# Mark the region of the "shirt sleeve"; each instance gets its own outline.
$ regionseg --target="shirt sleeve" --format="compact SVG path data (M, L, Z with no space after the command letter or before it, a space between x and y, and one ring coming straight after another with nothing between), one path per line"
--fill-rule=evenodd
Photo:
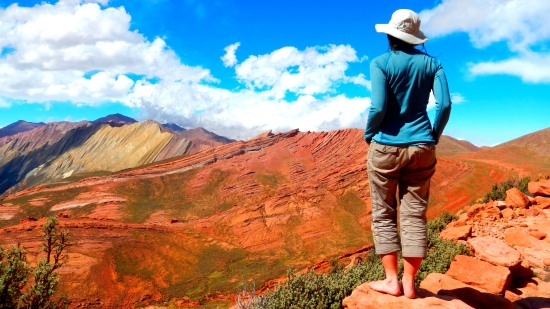
M370 65L371 86L371 105L369 111L368 118L365 131L364 138L367 143L370 143L373 137L378 131L384 119L386 111L386 103L387 99L386 96L387 86L385 74L375 61L372 61Z
M440 67L435 76L433 88L434 95L436 102L436 112L433 127L433 136L437 144L449 119L452 105L446 77L442 67Z

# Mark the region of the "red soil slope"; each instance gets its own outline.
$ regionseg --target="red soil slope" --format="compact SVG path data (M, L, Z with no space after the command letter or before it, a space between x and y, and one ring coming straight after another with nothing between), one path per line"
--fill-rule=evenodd
M370 243L370 202L366 166L367 145L362 141L362 130L302 133L296 130L285 133L267 133L245 142L239 141L194 154L102 177L92 177L73 183L52 187L34 187L9 196L0 201L1 242L5 244L21 242L33 253L38 252L39 228L41 221L18 224L19 220L27 216L39 217L62 212L61 224L70 231L73 241L66 267L62 268L62 289L77 305L125 306L174 298L191 302L238 292L246 282L260 283L285 274L289 266L298 269L359 249ZM439 158L438 168L432 183L432 198L429 215L434 216L447 209L452 211L463 207L489 190L492 184L520 174L514 164L463 155ZM539 165L530 164L525 170L540 170Z

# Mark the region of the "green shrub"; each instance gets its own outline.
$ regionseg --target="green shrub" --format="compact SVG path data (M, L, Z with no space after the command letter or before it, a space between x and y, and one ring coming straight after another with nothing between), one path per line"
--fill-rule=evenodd
M379 280L385 278L384 270L379 257L371 250L363 261L356 266L346 269L339 265L335 267L327 274L318 274L312 271L302 275L295 276L292 271L289 271L288 280L273 291L261 297L245 291L239 296L238 309L265 309L294 308L298 309L315 308L341 308L341 304L344 298L351 294L354 288L365 282ZM467 248L463 245L443 240L439 236L439 232L444 229L447 224L452 221L455 217L445 211L440 217L428 222L428 256L422 263L416 279L417 286L430 272L444 273L448 268L455 255L468 253ZM402 262L399 266L400 276L402 271Z
M500 200L505 200L506 196L506 191L514 187L518 189L524 193L529 195L528 188L528 184L531 180L530 177L526 177L519 179L509 179L503 182L492 185L490 192L486 193L481 202L486 203L493 199L493 201Z
M14 246L8 249L4 249L0 248L0 308L15 308L21 294L21 291L25 286L30 269L26 256L26 251L21 245Z
M41 248L47 255L40 259L37 266L33 268L29 266L26 256L26 252L23 247L19 245L6 249L0 249L0 308L24 308L28 309L41 308L55 308L68 305L62 300L57 302L49 300L54 293L59 282L59 275L55 272L62 264L62 260L64 256L63 252L69 243L69 239L68 232L64 230L58 231L58 222L55 216L48 219L44 225L43 229L44 233L44 242ZM31 274L31 284L27 286L29 274Z

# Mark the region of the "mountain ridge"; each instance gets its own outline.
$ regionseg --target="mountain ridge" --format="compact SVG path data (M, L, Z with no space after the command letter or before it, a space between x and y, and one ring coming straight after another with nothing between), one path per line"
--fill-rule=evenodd
M38 232L39 223L25 222L25 218L56 214L78 244L69 250L69 258L62 279L63 287L78 304L89 304L89 300L100 299L103 306L131 306L149 294L154 301L173 297L199 300L218 295L235 293L246 284L279 278L290 268L299 269L355 251L369 244L370 200L366 170L367 147L362 138L362 129L346 129L327 132L301 132L297 129L282 133L265 133L247 141L237 141L183 156L178 156L104 175L97 175L64 183L45 184L14 192L0 199L2 242L23 243L32 252L40 251L32 241ZM550 161L550 154L543 158L543 162L528 162L521 171L512 163L493 157L493 161L487 162L480 151L439 156L437 170L432 182L429 217L434 217L445 210L457 211L489 190L492 184L533 170L532 177L550 172L544 165ZM520 146L513 156L520 158L524 156ZM449 148L464 151L464 144L460 144ZM120 300L121 293L129 296ZM449 138L448 143L458 142Z
M158 122L152 121L137 122L131 118L116 114L100 118L92 122L84 121L74 122L54 122L38 126L33 129L0 138L0 150L4 154L0 159L0 195L8 189L13 192L26 187L66 178L79 173L99 173L112 172L170 158L176 156L190 154L217 146L232 141L205 130L190 129L190 133L167 130Z
M4 127L0 128L0 138L4 137L5 136L15 135L15 134L28 131L40 126L45 125L43 122L37 123L28 122L23 120L18 120L20 121L15 122Z

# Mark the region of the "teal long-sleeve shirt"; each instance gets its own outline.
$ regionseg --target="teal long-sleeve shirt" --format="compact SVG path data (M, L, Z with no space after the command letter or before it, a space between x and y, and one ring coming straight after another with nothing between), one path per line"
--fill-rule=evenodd
M381 144L402 146L424 144L437 144L449 119L451 108L451 103L449 91L445 74L439 61L419 50L413 49L401 51L390 51L373 59L370 65L370 71L372 88L371 103L364 137L367 144L373 140ZM436 114L432 125L427 113L427 107L430 94L432 90L436 101Z

